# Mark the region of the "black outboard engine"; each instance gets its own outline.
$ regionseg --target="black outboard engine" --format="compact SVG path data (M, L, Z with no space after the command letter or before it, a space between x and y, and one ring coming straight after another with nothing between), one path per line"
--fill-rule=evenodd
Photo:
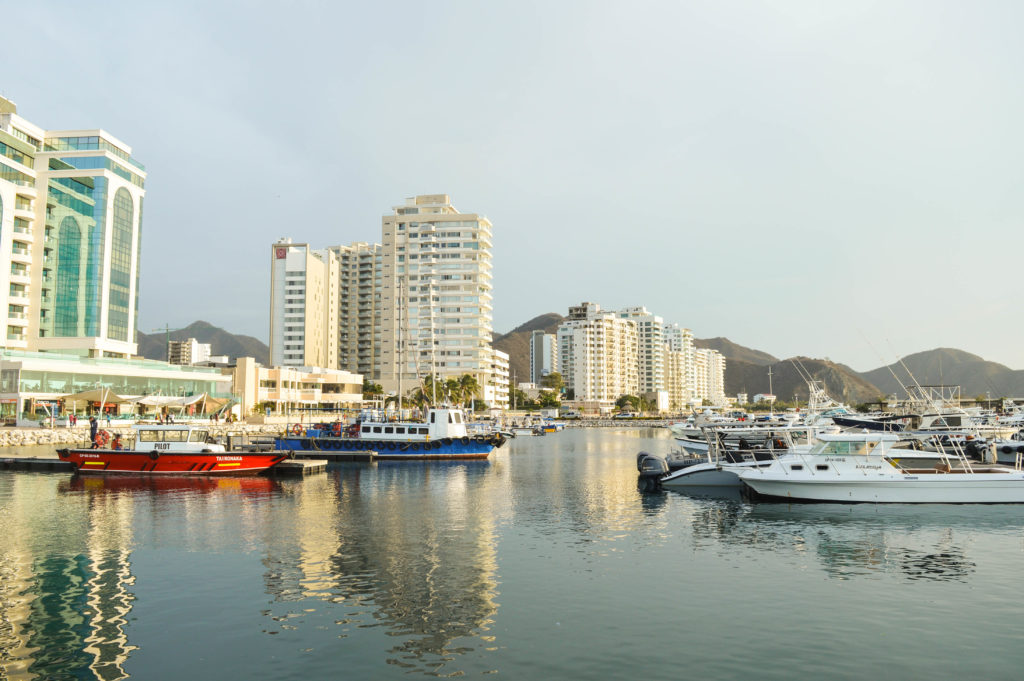
M669 468L667 463L664 458L646 453L641 451L637 456L637 466L639 474L639 487L641 491L655 491L660 485L660 479L664 476L669 473Z

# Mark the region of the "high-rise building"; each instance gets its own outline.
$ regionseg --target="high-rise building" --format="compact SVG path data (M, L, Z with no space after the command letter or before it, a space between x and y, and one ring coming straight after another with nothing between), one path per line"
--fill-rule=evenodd
M619 317L636 321L638 340L637 349L639 393L654 393L666 390L664 366L664 356L663 319L650 313L644 306L624 308L617 313Z
M382 245L356 242L347 246L343 245L330 247L339 262L338 322L339 326L338 356L338 366L342 369L360 374L369 379L379 380L382 337L381 319L383 282Z
M675 410L684 408L693 403L695 394L696 372L692 331L673 323L663 325L663 335L665 342L665 379L669 397L670 408Z
M383 272L381 369L381 382L386 391L396 390L401 381L404 391L412 387L419 377L434 374L444 377L473 374L481 386L489 385L493 359L492 341L492 225L485 216L459 212L444 193L412 197L382 218Z
M726 360L720 353L712 349L699 348L694 350L696 379L694 399L698 402L705 400L716 406L720 406L726 403L724 384L724 376Z
M308 244L292 243L290 239L282 239L271 246L270 356L272 366L295 366L337 369L339 354L338 348L339 274L338 259L330 249L312 250Z
M211 344L199 343L194 337L183 341L168 341L168 363L179 365L190 365L197 364L210 360L212 355Z
M0 253L8 264L0 273L0 292L8 304L0 306L5 331L0 336L0 346L82 356L124 358L136 354L142 202L145 195L145 168L133 158L130 147L103 130L46 130L18 116L15 104L0 97Z
M558 364L558 348L556 335L546 333L542 330L535 330L531 333L530 344L530 382L539 385L543 377L559 371Z
M609 408L622 395L637 395L639 390L638 369L638 337L636 321L620 317L614 312L602 312L599 304L583 302L580 306L570 307L568 317L557 330L559 363L565 387L573 392L573 400L598 403Z

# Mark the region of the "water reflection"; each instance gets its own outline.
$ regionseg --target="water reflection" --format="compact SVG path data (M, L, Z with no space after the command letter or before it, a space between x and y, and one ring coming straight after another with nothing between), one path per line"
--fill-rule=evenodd
M129 560L132 540L132 500L127 497L81 497L74 503L61 503L59 513L54 513L55 487L46 476L13 476L6 479L5 510L0 528L5 540L0 551L0 607L3 613L3 626L0 630L0 658L5 679L28 679L93 678L107 680L127 678L123 665L132 650L126 632L127 616L132 607L134 578ZM40 506L41 498L50 500L49 508ZM55 532L61 551L54 551Z
M280 602L293 603L309 599L319 599L346 607L335 623L344 631L354 626L384 626L397 641L388 652L387 664L434 674L446 674L461 654L490 645L494 638L488 633L498 606L494 492L487 462L446 463L434 462L427 464L380 464L369 481L365 467L342 468L321 484L305 485L296 490L295 523L279 536L290 536L293 542L275 541L265 560L267 590ZM280 626L295 626L292 609L266 612Z
M807 504L789 506L782 504L748 504L740 502L702 500L696 503L690 517L693 536L700 545L711 549L716 542L720 548L740 547L761 551L785 551L816 556L826 574L839 580L875 574L891 574L908 580L965 581L976 569L976 563L967 556L970 534L961 531L962 515L944 513L941 507L922 508Z

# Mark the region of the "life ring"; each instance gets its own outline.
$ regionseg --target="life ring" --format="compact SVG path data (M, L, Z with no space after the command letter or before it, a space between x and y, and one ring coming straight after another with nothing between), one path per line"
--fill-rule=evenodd
M302 425L298 423L291 427L290 432L294 435L302 435L304 432Z
M149 453L149 458L154 461L158 460L160 456L159 452L156 450L154 450Z
M95 440L98 448L105 448L108 443L110 438L109 433L105 430L100 430L97 434Z

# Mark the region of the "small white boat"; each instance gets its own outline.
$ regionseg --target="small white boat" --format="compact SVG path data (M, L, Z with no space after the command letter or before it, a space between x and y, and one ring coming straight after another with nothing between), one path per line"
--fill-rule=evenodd
M936 460L936 453L905 450L897 446L899 439L895 434L874 432L820 436L820 442L806 452L789 454L779 457L766 467L748 468L737 472L743 483L761 496L791 500L826 502L925 503L1024 503L1024 471L1019 457L1013 467L984 463L971 463L955 445L953 453L939 452L939 462L931 466L924 465Z

